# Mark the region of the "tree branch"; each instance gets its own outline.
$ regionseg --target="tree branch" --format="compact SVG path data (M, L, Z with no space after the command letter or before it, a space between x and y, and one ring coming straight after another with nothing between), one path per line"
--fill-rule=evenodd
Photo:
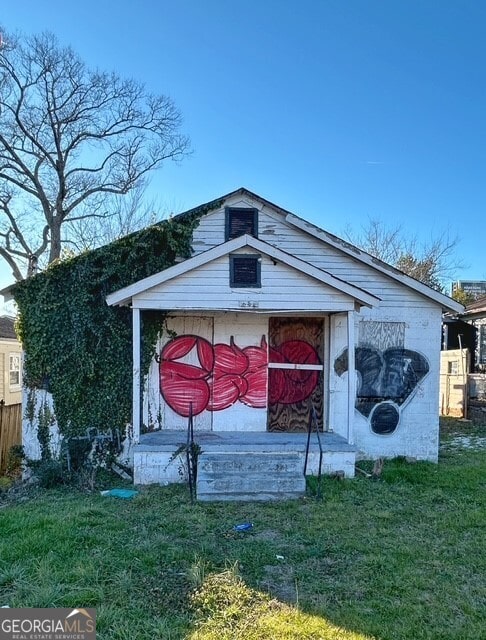
M10 254L5 248L0 246L0 255L7 263L11 267L13 276L16 281L20 281L23 280L23 276L18 266Z

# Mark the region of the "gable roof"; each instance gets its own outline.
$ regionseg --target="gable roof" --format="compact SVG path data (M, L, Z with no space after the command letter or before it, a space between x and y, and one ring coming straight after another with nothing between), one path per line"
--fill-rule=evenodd
M486 296L482 296L470 304L466 305L465 310L461 317L468 319L475 316L477 317L486 316Z
M15 321L14 318L7 316L0 316L0 339L17 339L17 338L14 326Z
M141 293L179 276L230 253L246 247L251 248L303 273L308 276L349 296L362 306L372 307L379 305L379 298L370 293L304 261L263 241L248 235L242 235L198 254L184 261L126 287L107 296L107 304L112 305L127 305L132 298Z
M441 306L444 311L451 311L455 313L460 313L464 311L464 307L450 297L437 291L390 265L369 254L363 250L344 240L307 221L302 218L243 187L238 189L204 204L173 217L182 219L186 216L195 214L201 210L210 210L227 200L236 196L246 196L272 208L285 217L286 222L307 233L356 260L363 263L381 273L406 286Z
M259 202L264 206L268 206L283 216L288 224L292 225L358 261L387 276L393 280L411 289L440 306L444 312L452 312L456 314L462 314L465 307L450 297L437 291L390 265L372 256L363 250L307 221L291 212L243 187L229 193L174 216L173 219L183 220L194 215L205 214L223 205L225 201L236 196L246 196ZM4 296L5 302L13 299L12 292L15 285L13 284L0 290L0 295ZM111 304L121 304L117 302Z

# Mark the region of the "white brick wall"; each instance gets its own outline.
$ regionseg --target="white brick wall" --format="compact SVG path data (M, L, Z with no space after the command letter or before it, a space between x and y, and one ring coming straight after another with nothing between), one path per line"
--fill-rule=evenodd
M385 457L408 456L423 460L438 461L438 447L439 423L437 407L437 399L439 395L439 369L441 312L434 304L427 309L410 307L399 310L382 308L371 311L365 310L357 317L356 334L358 341L359 331L358 323L362 320L379 320L383 318L388 322L405 322L405 336L404 347L418 352L425 356L429 365L429 371L409 398L399 407L400 421L395 431L391 434L379 435L371 431L370 420L355 410L354 417L354 429L355 443L358 447L362 457ZM336 433L345 436L347 413L346 397L347 385L347 372L338 377L331 366L330 394L331 406L330 425ZM334 327L332 361L346 346L346 322L344 316L335 316L332 320Z
M26 458L32 460L39 460L41 457L41 447L37 436L39 421L39 415L43 414L45 410L52 415L52 423L49 428L49 444L52 456L57 457L60 452L62 437L59 431L55 417L52 395L46 391L42 390L32 390L24 388L22 396L22 442Z

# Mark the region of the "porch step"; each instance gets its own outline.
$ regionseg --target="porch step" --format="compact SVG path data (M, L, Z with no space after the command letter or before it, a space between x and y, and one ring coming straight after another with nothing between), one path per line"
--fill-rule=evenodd
M197 499L201 501L271 500L280 499L297 498L304 495L306 484L303 472L303 454L292 452L259 451L253 452L203 452L198 457L197 486Z

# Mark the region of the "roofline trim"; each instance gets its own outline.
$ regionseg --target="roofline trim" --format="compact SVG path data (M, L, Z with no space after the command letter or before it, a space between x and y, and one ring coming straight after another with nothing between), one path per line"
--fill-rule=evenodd
M377 306L380 301L378 297L370 293L334 276L326 271L322 270L263 241L248 235L243 235L198 254L182 262L108 295L106 299L108 305L126 305L138 294L199 267L234 251L248 246L270 257L280 261L297 270L351 297L363 306L372 307Z

